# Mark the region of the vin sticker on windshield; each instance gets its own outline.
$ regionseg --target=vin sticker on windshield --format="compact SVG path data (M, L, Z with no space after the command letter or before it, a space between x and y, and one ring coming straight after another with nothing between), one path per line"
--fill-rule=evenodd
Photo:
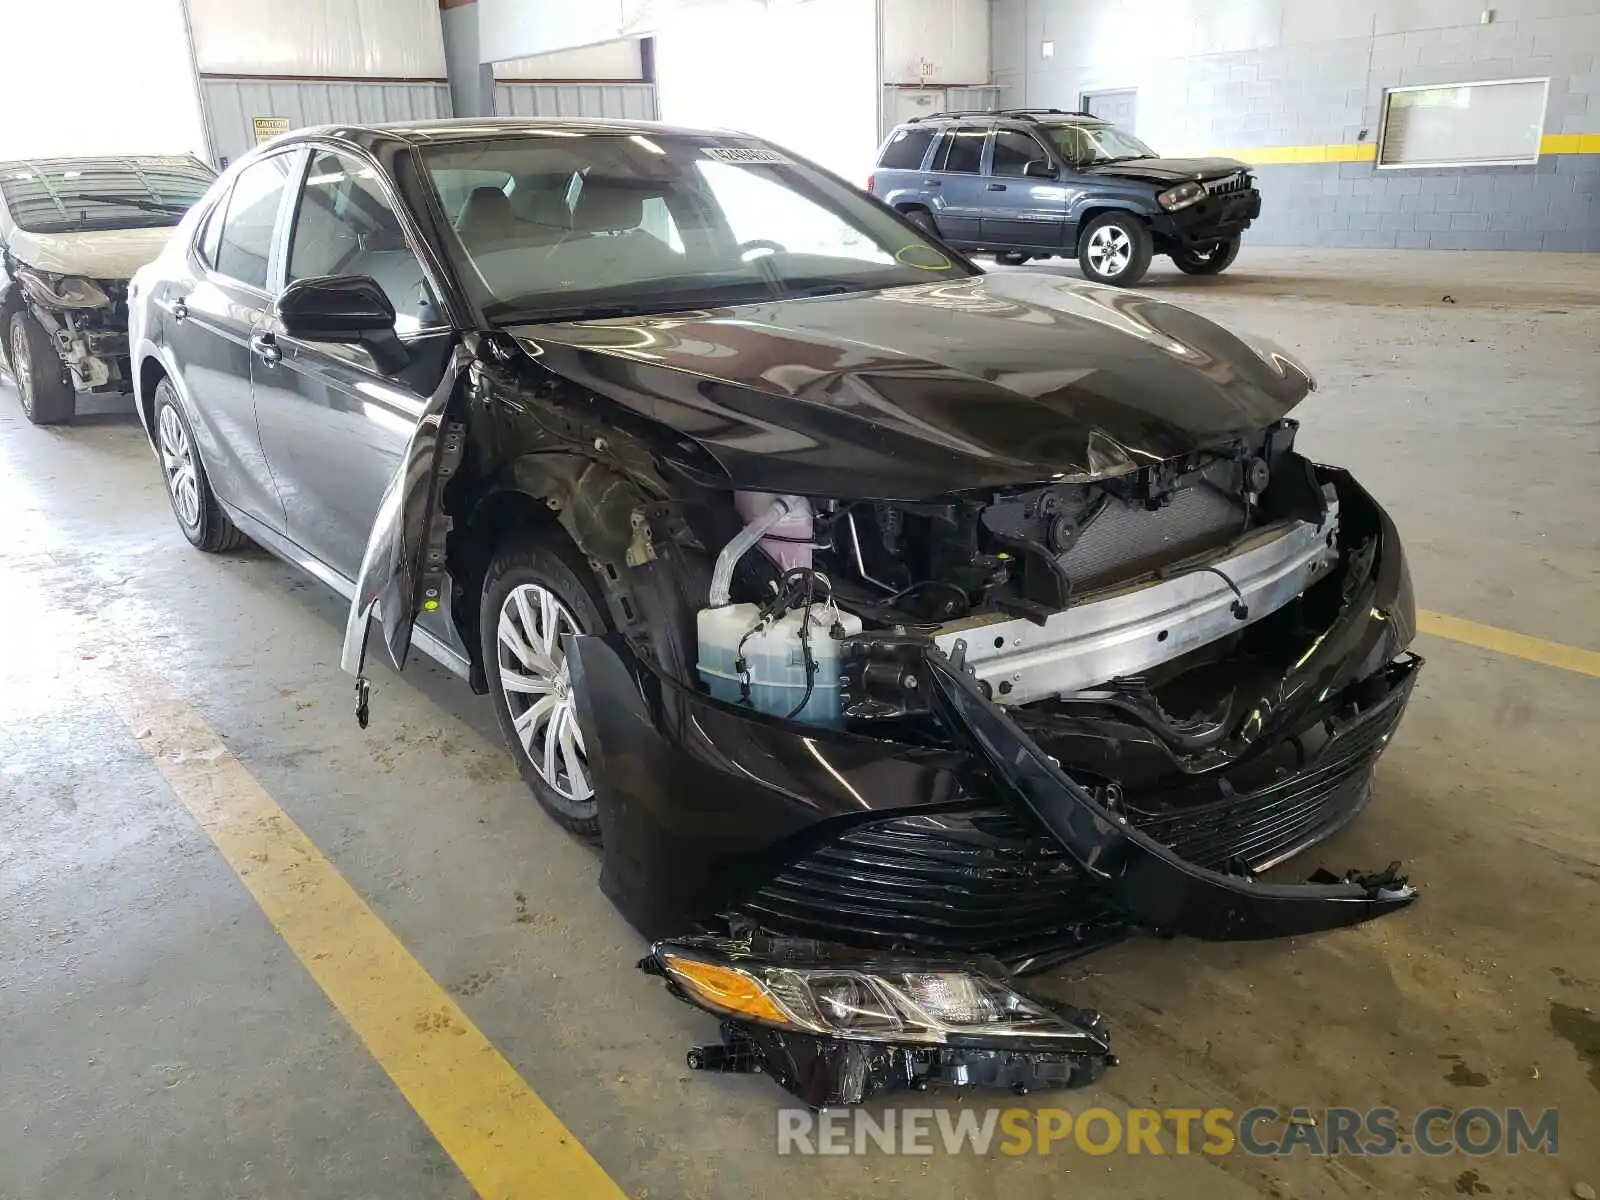
M723 147L702 147L702 154L718 162L746 165L773 164L788 164L792 161L785 155L777 151L765 148Z

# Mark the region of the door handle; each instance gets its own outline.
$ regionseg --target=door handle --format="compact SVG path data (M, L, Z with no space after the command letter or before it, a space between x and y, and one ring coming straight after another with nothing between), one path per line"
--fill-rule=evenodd
M283 355L281 349L277 344L273 333L255 333L250 340L250 348L266 365L271 366L281 361Z
M991 191L1003 191L1007 190L1007 185L999 183L994 183L992 182L987 185L986 190Z
M942 186L942 181L936 178L929 178L924 180L924 186Z
M159 299L155 301L156 305L172 316L174 320L181 322L187 318L189 314L185 300L181 297L177 297L164 303Z

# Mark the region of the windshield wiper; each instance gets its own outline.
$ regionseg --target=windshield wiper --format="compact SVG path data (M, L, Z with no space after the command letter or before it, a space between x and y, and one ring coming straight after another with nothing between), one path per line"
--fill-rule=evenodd
M1147 159L1157 158L1157 155L1148 153L1135 154L1107 157L1094 160L1092 165L1102 165Z
M177 202L163 201L152 198L125 194L94 194L72 197L71 204L114 204L147 211L178 215L185 214L192 205Z

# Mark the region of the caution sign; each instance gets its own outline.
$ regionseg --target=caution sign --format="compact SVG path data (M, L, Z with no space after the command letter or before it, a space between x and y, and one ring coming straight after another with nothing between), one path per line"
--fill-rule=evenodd
M273 138L290 130L291 124L288 118L280 116L254 116L253 121L255 143L259 145Z

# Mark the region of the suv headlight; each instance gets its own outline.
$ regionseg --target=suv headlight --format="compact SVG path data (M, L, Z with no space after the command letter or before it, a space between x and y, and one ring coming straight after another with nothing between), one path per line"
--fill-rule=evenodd
M1164 210L1177 211L1197 203L1206 196L1206 190L1199 182L1187 181L1158 194L1157 201Z
M840 953L805 962L781 955L733 954L707 939L686 939L653 945L647 968L665 976L680 997L713 1013L782 1030L847 1040L887 1042L905 1045L1048 1046L1064 1051L1105 1050L1105 1034L1080 1013L1058 1014L976 968L954 964L880 960Z
M110 298L93 280L75 276L53 276L25 268L17 271L15 278L29 296L36 302L52 309L87 309L110 305Z

